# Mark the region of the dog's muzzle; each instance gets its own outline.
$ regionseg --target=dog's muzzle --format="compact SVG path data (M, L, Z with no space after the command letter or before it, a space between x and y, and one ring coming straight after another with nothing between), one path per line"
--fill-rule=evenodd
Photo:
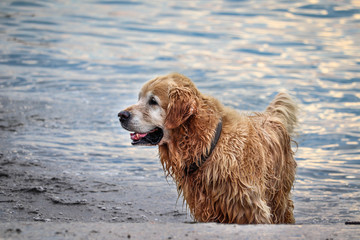
M132 145L155 145L159 144L162 139L164 135L164 133L162 129L158 127L156 127L149 132L141 133L138 132L130 133L130 137L132 141ZM122 111L118 113L119 120L123 128L129 131L133 131L129 128L129 122L131 118L131 113L128 111Z

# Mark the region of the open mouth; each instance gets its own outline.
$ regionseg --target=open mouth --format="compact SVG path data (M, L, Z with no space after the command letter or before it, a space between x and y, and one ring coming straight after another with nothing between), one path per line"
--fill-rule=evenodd
M160 128L156 128L146 133L132 133L130 134L132 141L132 145L156 145L160 142L163 137L163 130Z

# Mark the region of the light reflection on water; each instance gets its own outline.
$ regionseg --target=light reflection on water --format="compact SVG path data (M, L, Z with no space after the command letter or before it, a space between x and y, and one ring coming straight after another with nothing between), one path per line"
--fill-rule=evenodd
M286 90L297 98L302 108L297 151L298 172L294 193L297 221L301 223L327 223L359 220L360 206L360 140L360 4L356 1L329 2L313 1L280 2L276 1L195 1L180 1L176 2L160 1L76 1L66 2L26 1L1 1L0 6L0 73L0 120L1 152L13 157L55 162L76 166L74 172L94 172L106 175L118 175L124 179L140 179L156 181L163 181L163 174L155 148L135 148L130 145L128 133L120 129L116 116L118 111L136 101L138 90L144 82L156 76L176 71L189 76L203 92L216 96L225 104L240 110L251 111L262 111L279 90Z

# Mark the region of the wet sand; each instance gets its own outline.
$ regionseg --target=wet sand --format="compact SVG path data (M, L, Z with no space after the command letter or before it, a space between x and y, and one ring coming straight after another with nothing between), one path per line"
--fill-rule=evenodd
M118 177L109 177L90 175L75 175L64 168L53 163L42 163L34 161L22 161L18 159L8 159L1 154L0 166L0 238L7 239L231 239L236 238L253 239L353 239L360 236L360 228L356 225L337 224L333 225L237 225L206 223L194 223L182 205L182 199L176 204L177 194L173 185L163 182L164 189L160 190L152 184L129 182Z
M132 223L155 222L179 222L192 221L180 203L176 204L177 197L176 188L165 182L162 190L152 183L130 181L116 177L110 177L90 175L75 175L68 171L61 165L57 166L53 163L42 163L34 161L24 161L17 159L11 159L1 156L0 161L0 222L26 221L47 222L125 222Z

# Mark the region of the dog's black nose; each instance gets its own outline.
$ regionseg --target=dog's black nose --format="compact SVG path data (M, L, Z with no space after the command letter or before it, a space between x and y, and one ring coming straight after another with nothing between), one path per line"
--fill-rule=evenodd
M118 113L118 115L120 122L123 122L129 119L131 115L129 111L122 111Z

